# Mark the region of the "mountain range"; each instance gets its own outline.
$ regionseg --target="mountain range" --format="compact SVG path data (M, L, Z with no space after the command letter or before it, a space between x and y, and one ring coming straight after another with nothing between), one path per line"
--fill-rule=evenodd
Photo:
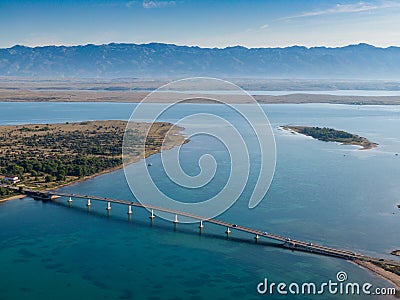
M0 49L0 76L47 77L104 77L109 78L136 77L179 78L177 77L195 76L259 78L312 78L375 79L400 79L400 47L379 48L366 44L351 45L337 48L317 47L308 48L300 46L296 46L281 48L247 48L240 46L222 48L202 48L195 46L182 46L160 43L134 44L111 43L102 45L66 46L56 46L30 47L17 45L10 48Z

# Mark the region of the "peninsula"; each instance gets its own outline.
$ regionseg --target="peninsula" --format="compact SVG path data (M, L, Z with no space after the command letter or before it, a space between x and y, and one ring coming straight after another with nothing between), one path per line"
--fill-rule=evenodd
M127 121L88 121L75 123L53 124L39 124L4 126L0 126L0 182L6 175L20 178L19 186L41 189L54 188L118 169L122 167L122 143ZM130 122L129 127L135 129L130 131L131 138L135 141L135 145L131 145L134 155L130 155L130 162L134 162L165 149L169 149L185 142L185 138L180 132L182 128L166 122L159 122L154 124ZM0 198L6 198L14 195L10 190L0 187Z
M287 125L282 127L284 129L290 131L299 133L304 135L313 137L315 139L328 142L337 142L343 144L360 146L363 147L359 150L366 150L371 149L377 147L378 144L370 141L364 137L363 137L343 131L325 127L321 128L322 127L297 126L291 126Z

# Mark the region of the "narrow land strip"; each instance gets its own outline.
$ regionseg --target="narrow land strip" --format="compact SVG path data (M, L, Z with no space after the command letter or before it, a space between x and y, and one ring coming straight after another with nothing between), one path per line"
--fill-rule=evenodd
M388 271L384 265L377 265L371 262L359 260L354 260L353 262L358 265L375 273L396 286L396 295L400 295L399 293L400 289L400 276L398 272L397 274L392 271Z
M37 90L19 90L5 89L0 87L0 102L105 102L128 103L137 103L142 101L151 91L99 91L77 90L59 91L47 90L43 91ZM400 96L343 96L324 94L309 94L303 93L284 95L254 95L253 97L261 104L293 104L316 103L344 104L359 105L400 105ZM154 103L169 103L174 102L174 98L183 96L182 94L166 93L158 93L157 97L153 96L150 101ZM192 94L188 93L185 98L190 99L186 102L197 103L209 103L207 99L215 99L215 94L202 93L202 99L199 99L199 94ZM243 103L243 96L231 94L227 102L234 103Z

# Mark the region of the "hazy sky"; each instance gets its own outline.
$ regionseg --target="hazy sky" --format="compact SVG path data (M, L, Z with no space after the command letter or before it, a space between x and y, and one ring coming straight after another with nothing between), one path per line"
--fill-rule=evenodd
M236 0L205 1L197 0L153 1L149 0L139 1L67 1L15 1L0 0L0 47L10 47L16 44L31 46L46 45L56 45L101 44L112 42L142 43L155 42L172 43L182 45L196 45L204 47L223 47L237 45L249 47L270 47L295 45L314 46L339 46L363 42L384 47L393 45L400 46L400 1L373 0L369 1L299 0Z

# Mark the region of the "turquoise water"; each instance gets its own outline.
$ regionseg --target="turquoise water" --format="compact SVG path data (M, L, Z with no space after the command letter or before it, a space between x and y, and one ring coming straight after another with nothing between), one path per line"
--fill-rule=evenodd
M325 282L336 277L336 272L345 271L352 282L369 282L386 288L389 284L376 276L342 260L282 249L273 243L255 244L251 237L234 231L227 241L221 228L207 223L202 235L198 233L197 225L172 224L157 218L151 224L146 210L136 209L130 221L127 216L125 207L114 205L108 216L104 204L94 202L89 213L83 201L76 200L70 208L62 198L56 203L42 203L26 198L0 204L0 299L241 299L284 298L277 295L258 295L256 286L265 277L274 282ZM264 105L275 132L277 147L277 169L270 191L258 207L252 210L247 208L248 188L232 208L218 218L223 220L287 236L372 255L394 259L389 252L400 247L400 211L395 207L400 201L400 156L395 156L400 150L400 106L394 106L295 105ZM4 124L20 124L29 122L46 123L103 119L128 119L133 104L99 103L0 103L0 121ZM379 148L360 152L356 147L322 142L279 130L277 126L287 124L328 126L359 134L379 143ZM121 170L61 189L78 193L134 200ZM196 173L196 156L206 151L218 149L217 157L223 162L225 158L217 143L198 137L183 146L182 163L186 172ZM210 109L223 115L228 114L223 107L197 104L187 104L178 111L164 117L167 121L173 121L186 112ZM164 190L173 189L158 166L159 155L148 158L153 164L152 173ZM321 299L364 299L356 296L325 295ZM222 167L218 176L222 183L227 174ZM188 191L178 190L182 199L192 194ZM309 299L310 296L296 296L295 299Z

